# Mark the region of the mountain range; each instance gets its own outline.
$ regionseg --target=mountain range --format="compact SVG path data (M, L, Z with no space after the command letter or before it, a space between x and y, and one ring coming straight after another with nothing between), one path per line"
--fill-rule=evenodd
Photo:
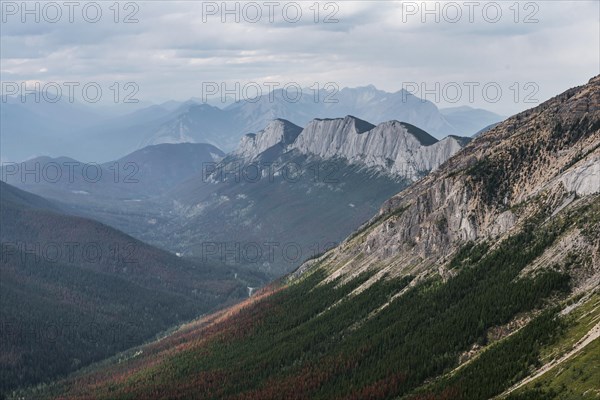
M353 115L376 124L392 120L403 121L424 130L439 139L449 135L470 136L486 126L500 121L504 117L487 111L466 107L439 110L432 102L421 99L403 90L393 93L382 91L371 85L365 87L347 88L334 92L322 90L315 92L307 88L292 102L288 93L278 89L254 99L241 100L220 108L194 98L183 102L172 101L140 108L124 115L61 98L54 103L36 101L33 95L22 98L6 96L1 105L3 141L0 157L2 161L17 162L40 156L64 156L88 162L104 163L149 145L168 143L208 143L228 152L233 150L243 135L263 129L272 119L281 118L303 127L314 118L327 118Z
M292 273L276 281L238 305L204 317L183 326L166 337L122 354L119 361L113 359L41 389L16 394L46 399L205 398L234 399L490 399L576 399L597 397L600 314L600 75L585 85L573 88L532 109L516 115L481 134L434 171L386 201L377 214L337 246L308 261ZM359 135L376 129L355 120L352 128Z
M424 131L408 123L389 121L376 126L352 116L342 118L311 120L304 129L284 119L275 119L259 132L243 136L236 150L226 155L212 145L190 143L151 145L119 159L91 168L84 163L66 158L38 158L2 168L2 176L5 181L20 188L62 203L74 214L99 220L146 242L179 254L238 266L243 265L274 277L290 272L304 260L331 248L374 214L383 201L437 168L468 143L469 139L451 136L439 141ZM45 175L53 175L57 165L62 173L61 179L43 179ZM101 179L93 179L98 174L100 170ZM72 172L67 165L74 165Z

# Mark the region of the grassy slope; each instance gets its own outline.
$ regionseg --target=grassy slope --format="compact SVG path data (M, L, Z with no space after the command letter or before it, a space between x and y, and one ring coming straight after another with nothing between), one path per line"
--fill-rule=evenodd
M600 340L596 339L583 350L556 369L551 371L525 388L509 398L514 400L521 399L554 399L558 398L567 400L592 399L596 399L600 398L600 390L598 382L600 382Z
M515 391L508 396L509 400L532 399L552 399L557 398L566 399L596 399L600 398L600 351L600 339L596 339L574 355L531 382ZM600 321L600 293L598 291L571 313L563 318L566 327L559 341L552 346L542 349L542 361L549 362L555 358L559 358L573 348L576 343Z

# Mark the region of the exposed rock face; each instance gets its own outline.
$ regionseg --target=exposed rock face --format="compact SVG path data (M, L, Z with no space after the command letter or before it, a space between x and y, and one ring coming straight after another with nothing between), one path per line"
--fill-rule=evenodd
M396 175L415 181L431 171L436 169L466 144L468 139L451 136L439 141L420 129L409 124L396 121L389 121L376 126L351 116L345 118L329 119L314 119L302 130L288 121L275 120L259 133L247 135L243 138L235 154L249 160L256 158L259 154L276 145L287 151L295 150L301 154L318 156L323 159L341 158L352 164L360 165Z
M406 190L393 197L383 205L378 219L374 219L360 236L351 238L329 253L331 265L337 265L331 276L351 276L360 271L372 268L380 269L382 273L401 274L409 267L412 271L427 270L433 265L442 266L449 256L466 242L486 238L497 238L510 233L529 217L545 209L554 210L572 201L575 207L578 201L587 201L585 197L573 202L574 193L580 196L596 196L600 191L600 77L594 77L587 85L571 89L533 109L511 117L473 141L440 168Z
M588 85L570 90L536 108L514 116L474 141L441 169L428 177L410 190L392 198L384 206L382 212L394 210L402 206L409 207L404 215L399 219L399 225L411 226L412 234L404 237L402 241L412 238L418 242L429 242L434 248L458 241L473 240L481 236L504 233L511 228L517 219L510 209L528 201L544 192L549 193L575 192L581 195L600 193L600 177L598 173L600 154L600 77L595 77ZM445 233L435 225L435 221L445 219L447 227ZM426 253L425 249L431 246L423 246L422 253ZM437 237L436 232L444 234Z
M568 171L559 178L568 192L574 192L579 195L587 195L600 192L600 155L591 158L586 162Z
M274 146L278 145L284 147L294 142L303 129L288 121L281 119L275 119L268 124L267 127L256 134L247 134L241 139L240 144L235 154L245 159L250 160Z

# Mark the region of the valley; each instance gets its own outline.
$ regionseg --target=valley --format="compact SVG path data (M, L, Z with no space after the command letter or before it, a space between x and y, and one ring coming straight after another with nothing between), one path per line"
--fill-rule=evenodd
M599 0L429 1L135 1L0 1L0 9L0 400L600 400L600 4Z
M65 214L60 207L50 201L0 182L1 257L0 264L1 281L0 338L2 357L0 361L2 392L57 377L151 339L176 324L247 297L247 286L259 286L266 281L266 276L239 269L218 266L181 259L170 253L153 247L96 221Z
M410 124L391 121L376 126L351 116L339 119L313 120L304 129L282 119L274 120L258 133L243 136L237 149L227 155L209 144L164 144L146 147L117 160L99 165L85 163L67 158L36 158L23 163L3 165L2 176L7 183L59 202L73 214L96 219L148 243L181 255L215 263L247 268L274 278L290 272L304 261L336 245L360 225L373 216L383 201L435 169L467 143L470 139L451 136L440 141Z
M514 116L473 140L440 167L384 203L378 214L342 243L267 286L239 304L186 324L162 339L128 351L116 359L105 361L46 387L20 392L24 397L72 399L180 398L259 399L275 398L412 399L565 398L594 398L599 369L578 372L580 379L564 379L562 374L540 373L561 362L573 377L582 363L597 359L598 287L600 280L600 182L598 173L600 141L600 76L586 84L569 90L532 109Z

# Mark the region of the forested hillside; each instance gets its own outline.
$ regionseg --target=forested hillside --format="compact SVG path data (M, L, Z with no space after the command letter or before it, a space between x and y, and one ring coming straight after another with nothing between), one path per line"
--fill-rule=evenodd
M155 248L95 221L63 214L58 205L0 182L1 255L0 264L0 393L22 386L32 385L57 377L151 339L161 332L216 308L247 297L247 286L256 286L265 278L229 268L192 262Z

